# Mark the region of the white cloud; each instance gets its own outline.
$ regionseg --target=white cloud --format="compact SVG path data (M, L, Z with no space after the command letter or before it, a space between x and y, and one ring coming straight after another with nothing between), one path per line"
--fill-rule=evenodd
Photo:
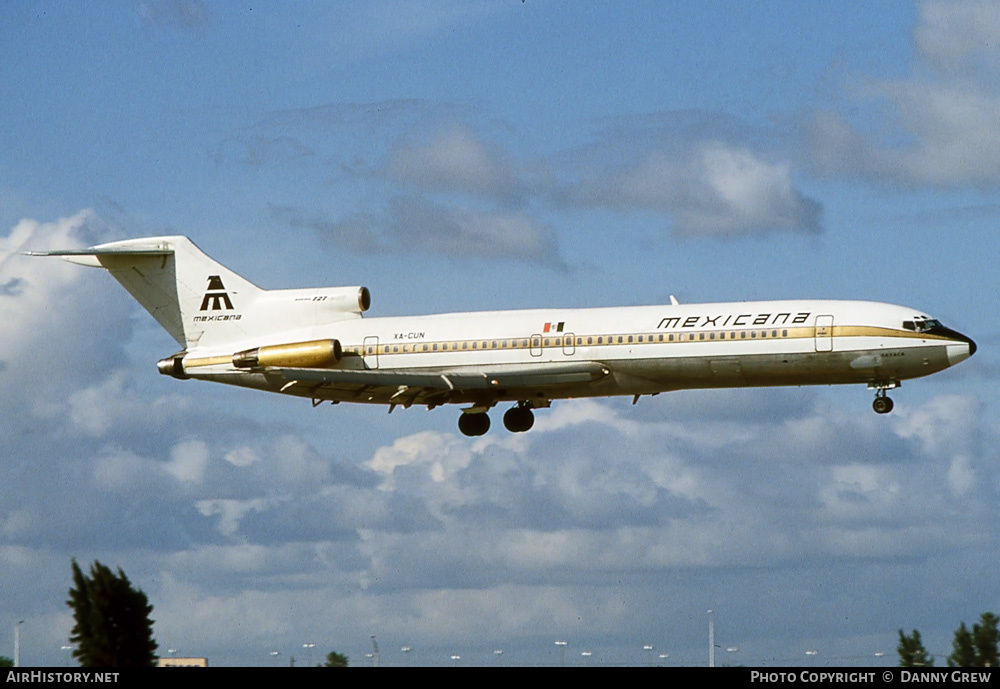
M640 161L629 164L623 171L592 171L590 181L583 184L573 195L581 203L607 206L618 209L650 209L674 216L676 233L683 235L729 236L775 232L818 232L821 228L821 206L795 189L790 162L769 162L746 147L713 140L702 140L682 146L663 147L644 153Z
M4 344L0 354L0 375L7 390L32 389L40 393L27 403L39 409L59 400L79 382L91 380L114 362L124 358L122 348L132 333L124 294L103 272L70 264L57 258L24 257L20 252L78 248L100 235L100 223L89 210L81 212L49 224L26 219L19 222L6 237L0 237L0 297L0 339ZM7 394L0 402L0 407L14 398Z
M832 112L819 113L812 122L813 161L820 172L863 176L896 184L944 186L967 185L992 187L1000 184L1000 79L995 78L1000 64L1000 7L995 3L972 0L961 2L923 2L914 35L918 58L912 74L904 79L886 80L872 79L858 94L873 101L872 121L852 120Z
M153 460L140 456L129 450L116 449L104 452L94 459L93 466L93 477L95 486L102 490L112 491L133 490L148 490L160 473L160 469Z
M492 198L510 198L520 186L510 165L501 154L490 149L466 127L453 126L439 131L422 144L401 146L391 152L386 167L386 173L394 180L405 185L433 192L459 192Z
M417 197L396 198L390 199L385 213L358 213L340 220L330 220L320 217L305 217L299 210L292 208L276 208L271 212L293 226L311 229L320 237L341 249L364 255L435 255L456 258L472 258L520 261L562 267L555 231L522 211L465 209L452 204L442 205Z
M876 518L900 513L902 507L900 503L904 495L902 485L889 467L852 464L831 467L829 482L821 487L818 496L824 506L827 516L834 520L846 520L850 522L857 520L869 522Z
M229 536L235 535L239 529L240 522L244 516L250 512L261 512L267 509L270 501L260 498L246 500L220 499L200 500L194 504L203 516L219 516L218 530L224 535ZM260 546L252 547L251 552L258 554L266 553L267 549Z
M944 395L932 398L908 411L899 414L895 419L895 431L903 438L911 438L918 441L920 450L933 457L949 456L953 453L964 454L970 449L977 426L976 422L979 416L979 402L966 396L954 395Z
M56 419L64 413L73 427L93 437L102 437L113 431L119 431L123 428L146 429L163 426L187 412L191 406L189 399L179 394L160 395L150 398L148 391L142 393L137 389L134 372L126 369L115 369L108 374L106 379L68 394L64 404L58 402L46 405L45 412Z
M397 467L424 464L428 466L428 473L434 482L440 482L469 465L470 455L465 444L453 435L430 431L426 431L394 440L392 446L379 448L367 465L375 471L390 477Z
M681 232L693 234L735 234L766 231L817 231L819 227L819 206L814 202L809 202L795 190L789 163L766 163L746 149L738 150L718 144L708 144L700 149L697 156L695 174L699 176L703 185L692 191L693 198L684 200L678 213Z
M991 0L966 0L958 2L950 0L946 1L927 1L920 3L918 23L914 30L914 40L920 55L929 62L941 69L953 72L970 72L985 67L1000 68L1000 42L996 41L1000 33L1000 7Z
M272 439L269 458L265 465L272 481L279 485L306 488L312 491L329 476L330 469L328 460L318 455L310 445L299 438L291 435L280 435Z
M171 449L171 460L163 466L165 471L180 482L191 483L198 483L203 480L210 458L209 448L204 441L196 439L189 439L179 443Z
M954 495L959 496L963 496L970 492L975 485L977 479L968 457L964 455L957 455L952 458L948 469L947 478L949 487Z
M238 467L247 467L259 462L260 458L257 453L253 448L246 446L242 446L225 453L224 459L231 464Z

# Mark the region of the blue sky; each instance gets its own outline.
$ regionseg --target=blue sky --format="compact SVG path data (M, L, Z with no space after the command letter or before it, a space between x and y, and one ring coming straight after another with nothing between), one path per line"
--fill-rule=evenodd
M0 7L0 446L7 478L0 490L0 649L13 648L13 620L22 619L23 661L32 664L65 664L71 558L122 567L151 597L160 648L209 657L217 665L263 665L336 648L360 665L375 633L385 664L497 663L558 664L557 638L566 640L567 663L648 663L648 643L675 665L705 662L706 609L713 608L722 661L752 665L893 664L897 629L920 629L932 652L947 655L956 626L1000 606L998 517L995 267L1000 157L1000 9L988 2L749 3L377 2L257 3L137 0L72 4L14 1ZM875 417L864 387L680 392L631 405L629 400L569 400L541 413L531 434L461 437L454 409L311 408L308 402L165 378L154 363L174 351L174 342L104 273L19 253L176 232L265 288L365 284L373 291L372 315L540 307L796 298L865 299L910 305L975 338L980 353L958 368L902 387L890 417Z

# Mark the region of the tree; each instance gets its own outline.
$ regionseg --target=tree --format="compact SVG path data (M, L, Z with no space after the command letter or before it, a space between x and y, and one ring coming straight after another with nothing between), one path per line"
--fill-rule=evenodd
M70 589L67 604L73 610L75 622L70 639L75 646L73 653L83 667L150 667L155 665L157 645L152 636L152 621L149 616L153 609L144 593L134 588L120 567L116 575L106 566L96 560L91 567L89 577L84 575L74 559L72 565L74 587Z
M972 634L967 628L963 621L955 632L953 640L953 651L947 660L948 667L975 667L978 665L976 661L976 654Z
M11 668L15 666L12 659L6 656L0 656L0 667Z
M927 652L922 642L919 632L915 628L910 636L906 636L900 628L899 633L900 640L897 649L900 659L899 667L933 667L933 659Z
M348 657L335 651L332 651L326 655L326 662L324 667L348 667Z
M978 654L978 658L982 667L1000 667L1000 631L998 627L1000 620L992 611L981 614L980 624L973 627L973 640Z
M979 623L974 624L970 632L963 621L955 633L953 641L953 652L946 661L950 667L995 667L1000 666L1000 632L997 627L1000 620L993 612L986 612L981 615Z

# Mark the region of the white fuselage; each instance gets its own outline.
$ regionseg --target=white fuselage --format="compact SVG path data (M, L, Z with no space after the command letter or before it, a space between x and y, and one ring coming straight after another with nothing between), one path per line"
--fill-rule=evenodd
M60 250L37 253L108 270L183 348L158 363L159 372L181 379L196 378L330 402L357 402L395 406L466 404L458 424L465 435L483 435L491 425L486 412L501 401L518 403L504 414L504 426L519 433L533 426L533 410L561 398L624 395L637 396L682 389L759 386L864 383L878 391L872 408L882 415L893 408L885 392L905 380L938 372L975 354L976 344L969 338L912 309L880 303L811 300L460 313L409 317L363 318L372 298L366 287L263 290L209 257L185 236L168 236L123 240L80 250Z
M580 362L597 362L606 369L606 375L575 384L527 384L452 395L447 401L488 405L503 400L547 400L570 397L647 394L693 388L862 383L875 387L895 387L903 380L935 373L968 357L975 349L967 338L904 329L904 322L927 317L905 307L868 302L832 301L774 301L579 309L558 309L444 314L412 317L359 318L272 334L265 343L258 338L241 344L253 346L332 338L341 342L345 356L333 369L444 374L483 370L486 375ZM233 353L233 344L222 351L188 351L189 376L258 388L276 389L317 399L390 403L399 386L388 385L381 391L373 387L359 395L353 388L346 393L335 386L287 386L289 377L277 378L223 364L198 367L199 358L206 363Z

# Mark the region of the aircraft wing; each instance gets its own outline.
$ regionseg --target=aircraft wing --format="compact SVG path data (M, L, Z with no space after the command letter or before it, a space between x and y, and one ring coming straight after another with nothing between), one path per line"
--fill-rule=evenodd
M501 392L512 389L540 389L553 386L587 385L603 378L611 373L607 367L597 362L575 362L529 365L499 366L489 371L477 370L452 370L437 372L394 371L390 369L344 370L289 368L268 368L267 374L280 376L285 382L281 391L301 394L302 390L291 388L306 388L314 398L360 401L401 405L422 404L436 405L445 403L478 400L492 403Z

